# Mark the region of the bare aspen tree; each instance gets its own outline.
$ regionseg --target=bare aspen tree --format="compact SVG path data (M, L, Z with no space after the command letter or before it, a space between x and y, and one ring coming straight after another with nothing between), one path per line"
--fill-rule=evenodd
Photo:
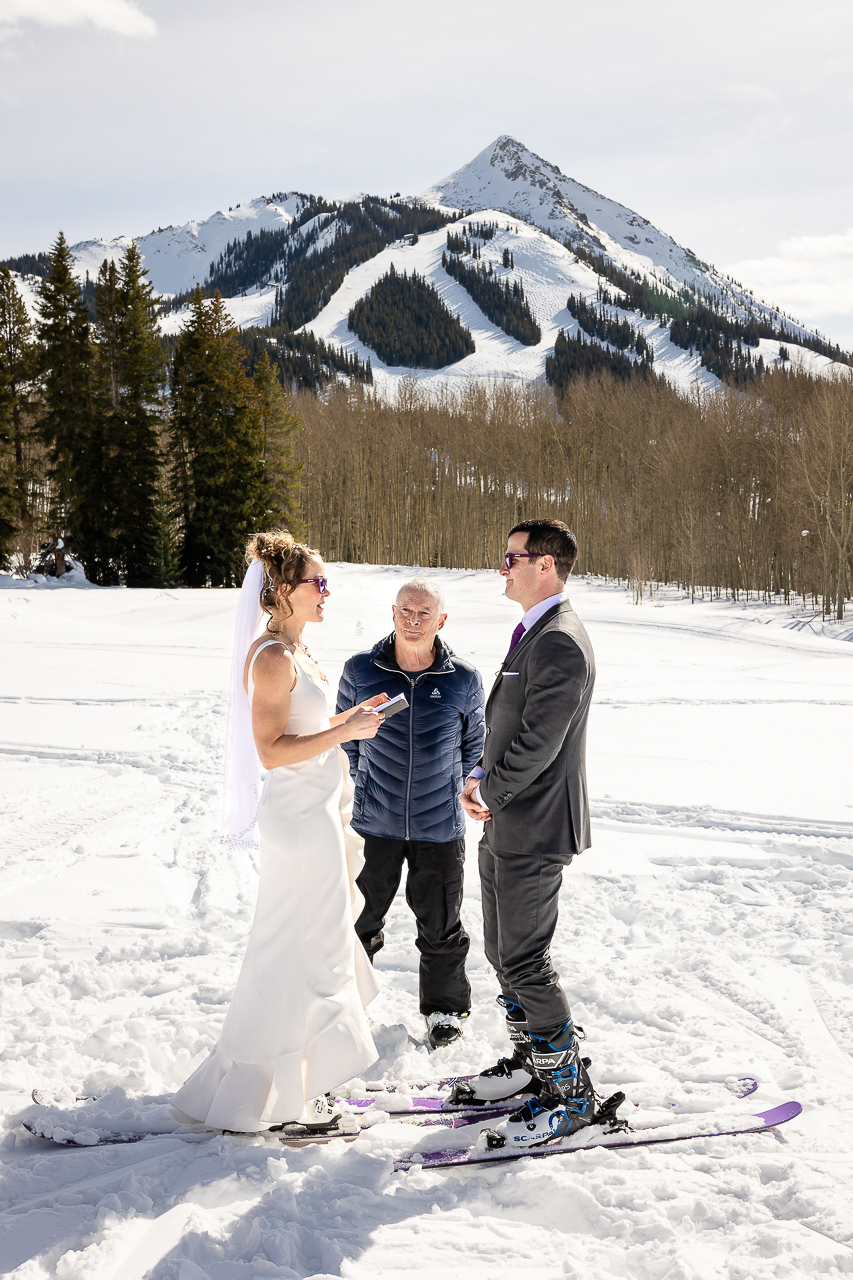
M469 568L498 567L508 528L526 515L551 515L566 521L579 537L579 571L623 580L640 602L661 582L679 583L691 596L798 597L829 602L840 617L851 582L853 523L851 416L853 385L848 375L824 383L782 372L768 375L755 391L732 390L684 398L658 379L626 383L607 378L578 379L557 399L546 386L510 380L471 383L429 394L415 378L404 379L396 397L383 397L363 387L333 389L324 400L304 393L294 407L304 426L295 447L305 465L302 504L310 540L332 559Z

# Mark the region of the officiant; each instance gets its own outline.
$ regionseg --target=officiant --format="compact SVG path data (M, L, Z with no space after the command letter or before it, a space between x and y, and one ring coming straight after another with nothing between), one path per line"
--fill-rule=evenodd
M364 837L365 867L357 882L366 904L355 928L371 960L384 947L384 922L407 867L406 900L416 920L421 1014L425 1017L429 1042L436 1049L459 1039L470 1008L470 987L464 967L470 941L461 921L465 848L465 817L459 798L468 773L481 756L484 740L484 690L475 665L457 656L439 636L448 617L441 588L435 580L416 578L403 583L391 608L394 630L370 649L356 654L345 663L338 691L337 709L340 713L383 691L391 698L403 693L408 706L389 718L375 739L344 744L354 781L353 828Z

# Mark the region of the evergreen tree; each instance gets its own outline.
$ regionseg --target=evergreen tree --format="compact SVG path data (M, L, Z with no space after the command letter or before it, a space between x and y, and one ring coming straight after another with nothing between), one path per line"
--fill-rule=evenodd
M78 476L81 502L77 526L87 577L103 586L120 582L118 519L121 502L117 477L117 444L121 407L122 310L117 269L113 261L105 260L100 268L94 288L95 316L92 335L94 339L91 390L91 412L86 467Z
M305 538L305 529L299 514L299 505L303 464L294 460L293 437L302 425L291 411L289 403L266 350L261 353L254 375L254 386L257 393L264 436L264 515L271 528L286 527L296 538Z
M111 557L129 587L159 586L159 552L150 563L152 529L156 526L161 463L159 441L163 412L161 396L165 381L165 360L157 326L157 304L136 243L129 245L118 268L112 262L103 263L96 287L96 400L104 452L104 477Z
M166 477L161 474L156 491L152 522L147 529L145 539L145 563L151 571L154 582L159 587L172 587L179 584L181 576L181 548L176 523L171 490Z
M189 319L179 338L173 363L171 443L182 530L182 569L184 581L191 586L228 586L240 583L243 550L250 533L265 520L263 467L264 435L258 394L244 369L244 353L218 291L212 303L206 303L198 286L191 301Z
M415 272L398 274L392 262L389 272L374 284L368 296L359 300L349 313L348 327L388 365L413 368L440 368L456 362L475 351L474 343L470 333L444 303L434 288Z
M509 335L525 345L536 345L541 339L541 331L526 301L522 284L517 279L510 285L508 279L501 283L493 278L493 273L481 265L475 267L466 265L458 255L442 254L442 264L447 272L462 285L487 317Z
M87 311L73 269L73 260L64 236L61 232L51 251L49 269L40 290L37 331L42 346L40 364L43 380L44 411L39 425L48 453L54 490L52 520L63 527L76 526L85 507L87 492L96 491L100 461L98 450L90 448L92 409L92 358ZM81 555L86 561L86 547L81 544Z
M545 358L545 379L558 391L566 390L572 380L579 377L595 377L608 373L625 382L633 377L647 377L651 368L644 361L634 362L620 352L607 350L595 342L586 342L580 332L575 336L568 335L561 329L556 336L554 354Z
M0 558L7 560L17 534L23 534L27 542L31 520L29 499L27 438L32 428L33 412L29 399L37 369L37 349L24 303L8 268L0 270Z

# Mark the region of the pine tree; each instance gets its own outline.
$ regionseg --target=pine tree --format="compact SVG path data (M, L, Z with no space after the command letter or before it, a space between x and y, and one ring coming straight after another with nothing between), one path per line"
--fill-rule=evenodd
M97 325L99 386L109 399L110 428L106 436L110 463L109 476L114 506L114 554L129 588L159 585L158 564L148 560L151 532L156 523L161 463L159 437L163 415L162 393L165 381L165 362L157 324L157 303L135 241L124 253L118 271L109 263L104 298L106 305L102 327L100 313Z
M38 308L37 334L42 346L40 364L43 380L44 411L39 425L48 450L55 493L51 518L58 525L76 527L85 509L87 492L96 491L100 464L97 450L90 447L92 408L92 354L87 313L73 269L73 260L64 236L61 232L50 253L50 267L41 287ZM86 548L83 542L80 555L86 562Z
M77 475L82 501L77 527L88 578L102 585L112 585L120 581L118 520L121 500L117 475L121 403L122 311L117 268L112 260L105 260L100 268L94 288L95 316L92 333L94 339L91 390L91 411L86 467Z
M305 529L299 513L299 505L303 464L294 460L293 437L301 427L299 420L291 411L289 403L266 350L260 356L254 376L254 386L258 396L264 439L264 516L271 528L286 527L296 538L305 538Z
M29 542L31 515L29 503L28 438L32 430L33 414L30 397L37 370L37 349L25 306L8 267L0 270L0 558L6 560L18 535L22 535L24 543Z
M264 521L263 430L258 395L244 369L244 353L218 292L212 302L206 303L198 286L190 303L190 317L178 340L172 371L172 409L171 440L175 471L176 490L182 525L182 569L184 581L190 586L231 586L241 581L241 559L248 535Z
M180 541L177 530L171 490L166 477L161 474L156 492L152 520L145 534L145 563L150 568L155 585L162 587L174 587L180 582L181 568Z

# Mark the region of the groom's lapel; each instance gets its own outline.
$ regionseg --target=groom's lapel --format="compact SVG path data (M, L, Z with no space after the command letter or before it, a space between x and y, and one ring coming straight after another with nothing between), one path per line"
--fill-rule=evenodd
M521 650L541 631L548 621L552 619L559 610L570 606L568 600L564 600L548 609L529 630L525 631L520 640L502 664L498 672L487 701L487 708L494 696L506 671L515 663Z
M518 643L508 656L501 668L501 674L516 661L521 652L534 637L543 629L547 622L554 618L558 611L567 605L569 601L562 601L547 610L534 624L531 628L524 632Z

